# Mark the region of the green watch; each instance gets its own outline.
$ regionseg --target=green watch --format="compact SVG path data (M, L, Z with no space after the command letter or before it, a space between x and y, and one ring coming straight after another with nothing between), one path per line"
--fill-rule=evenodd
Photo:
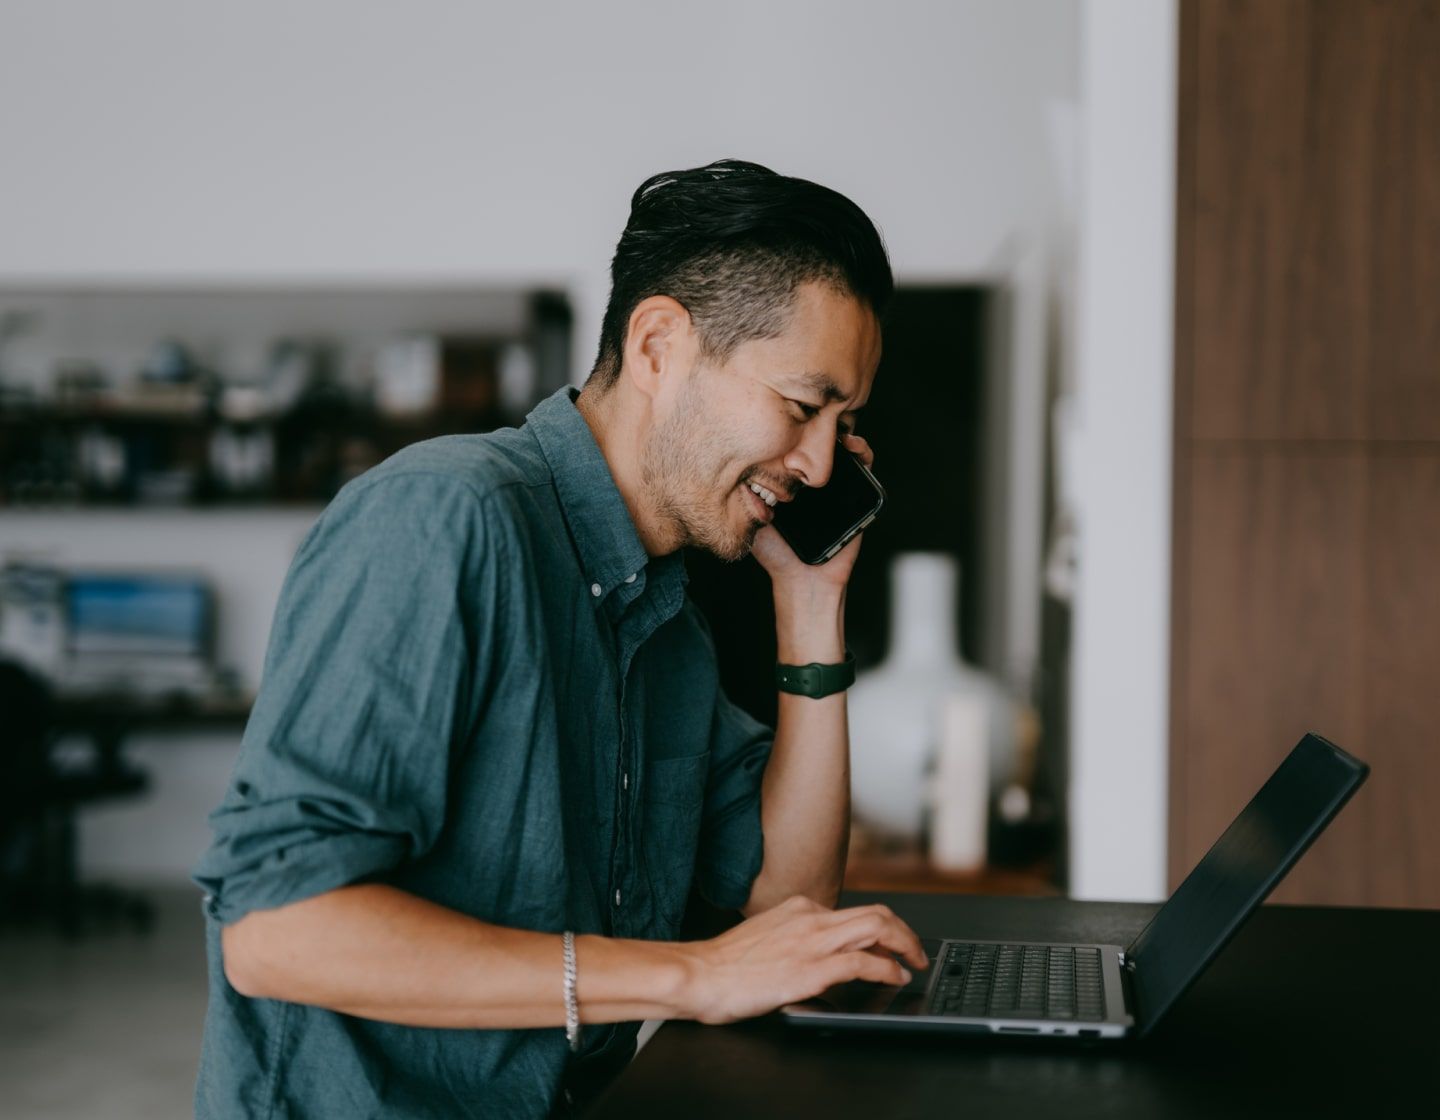
M821 698L847 689L854 683L856 675L854 656L847 649L845 661L833 664L813 663L802 665L792 665L777 662L775 669L775 685L780 691L815 698Z

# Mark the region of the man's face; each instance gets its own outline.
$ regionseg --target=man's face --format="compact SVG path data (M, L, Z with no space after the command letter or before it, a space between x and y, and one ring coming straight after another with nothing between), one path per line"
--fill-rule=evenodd
M722 365L695 362L666 414L656 423L641 454L642 477L651 508L674 528L683 543L703 548L725 560L738 560L748 553L757 533L774 517L766 498L752 488L759 485L779 502L791 499L804 486L823 486L829 479L838 436L853 427L854 414L867 401L881 354L880 329L874 315L858 300L824 283L806 283L797 289L788 324L781 336L742 342Z

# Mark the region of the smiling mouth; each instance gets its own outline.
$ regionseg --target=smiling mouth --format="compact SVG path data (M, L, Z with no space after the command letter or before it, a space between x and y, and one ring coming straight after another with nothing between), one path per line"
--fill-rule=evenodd
M772 521L775 513L775 505L778 499L774 493L754 484L742 484L741 489L749 506L751 520L758 525L767 525ZM764 494L769 494L769 501Z
M767 506L773 510L779 499L776 494L760 484L751 481L748 486L751 492L761 499Z

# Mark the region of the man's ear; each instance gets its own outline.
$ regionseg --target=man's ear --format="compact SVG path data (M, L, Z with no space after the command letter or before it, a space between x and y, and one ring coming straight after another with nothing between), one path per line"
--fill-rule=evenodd
M693 333L691 318L684 306L670 296L654 295L639 302L630 315L623 355L622 376L653 402L673 383L678 382L680 372L690 364Z

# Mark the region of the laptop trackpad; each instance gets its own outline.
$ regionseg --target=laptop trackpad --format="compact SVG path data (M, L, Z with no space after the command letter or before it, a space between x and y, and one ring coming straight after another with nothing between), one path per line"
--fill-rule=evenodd
M925 1007L925 992L941 946L940 940L924 939L923 944L930 961L930 969L913 972L911 981L903 987L856 981L832 987L806 1003L809 1006L833 1012L856 1014L888 1014L911 1015L923 1014Z

